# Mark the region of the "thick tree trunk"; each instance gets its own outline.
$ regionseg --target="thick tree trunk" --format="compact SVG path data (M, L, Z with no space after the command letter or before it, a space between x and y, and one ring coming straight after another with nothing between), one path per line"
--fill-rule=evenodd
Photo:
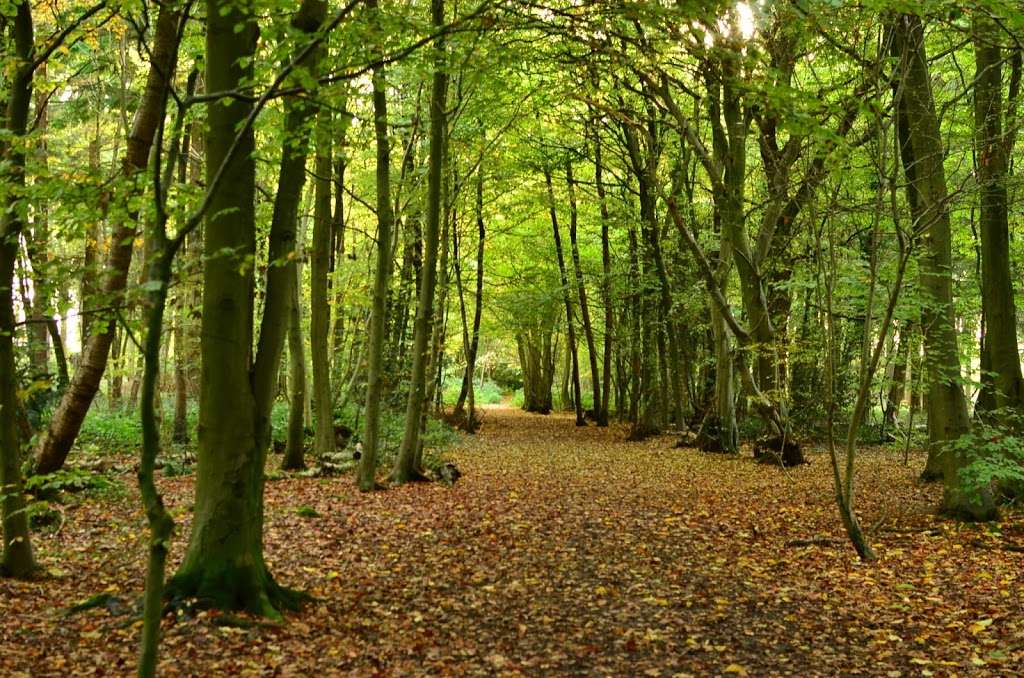
M110 347L115 335L115 317L111 315L92 329L86 337L78 367L71 383L63 395L35 451L32 472L39 474L49 473L62 467L100 385L107 363ZM173 4L161 6L155 27L150 68L145 91L130 132L126 153L122 161L122 173L132 180L145 168L157 127L164 114L162 102L168 79L174 73L176 64L179 14ZM137 213L130 196L124 200L129 213L113 230L103 286L104 300L115 307L121 303L127 279L137 227ZM136 195L142 188L141 183L129 193Z
M177 597L194 597L222 608L239 609L278 618L280 608L297 605L299 596L277 585L264 562L262 541L264 465L269 441L269 416L274 397L295 274L293 266L268 267L266 298L256 357L252 358L254 277L252 268L238 264L255 255L255 185L254 136L251 126L243 126L251 111L251 103L210 103L208 111L207 162L208 185L221 172L221 183L210 199L204 242L205 267L203 284L202 363L199 422L200 430L194 515L188 549L169 589ZM251 78L257 38L255 16L221 0L207 0L206 84L209 91L232 91ZM293 261L296 227L294 212L281 197L276 200L267 253L271 261ZM325 15L326 3L310 0L301 6L295 21L308 34L318 29ZM302 185L302 178L278 187L296 206ZM287 152L282 158L282 168L297 159ZM235 155L229 155L239 133ZM310 59L316 64L319 48Z
M945 173L943 165L944 147L934 103L924 42L924 27L919 17L907 14L895 16L893 31L893 53L900 60L898 116L899 145L907 179L907 192L916 228L924 232L925 247L920 256L920 284L923 297L922 324L925 348L925 368L928 379L928 422L930 445L926 476L942 476L945 482L944 509L973 518L988 518L994 511L991 497L970 499L960 489L958 470L964 462L958 455L944 452L944 444L969 431L969 421L962 387L953 302L951 263L951 234Z
M4 162L3 178L8 187L5 209L0 221L0 487L3 536L2 559L0 573L5 576L28 577L36 568L31 545L21 471L21 437L17 416L20 408L13 341L16 330L14 304L14 271L26 210L22 194L25 187L25 153L22 141L27 132L28 117L32 94L34 68L32 64L34 33L31 5L27 2L17 4L11 26L14 58L10 80L6 84L8 91L4 123L9 136L0 141L0 157Z
M992 390L991 399L997 409L1008 408L1019 410L1024 406L1024 381L1022 377L1018 345L1016 313L1010 265L1007 180L1008 152L1003 124L1001 32L994 20L983 12L974 12L973 17L973 36L976 58L976 71L974 95L975 130L978 184L981 192L980 213L982 300L984 323L984 361L992 375L992 381L985 385Z
M447 88L446 51L444 40L438 39L435 43L430 109L429 155L423 266L414 329L412 367L405 417L405 427L402 441L391 477L398 484L420 479L424 476L416 465L419 448L421 414L426 394L427 367L430 360L431 339L437 276L437 260L444 195L442 187L446 125L445 105ZM431 0L431 15L433 27L439 28L444 25L444 0Z

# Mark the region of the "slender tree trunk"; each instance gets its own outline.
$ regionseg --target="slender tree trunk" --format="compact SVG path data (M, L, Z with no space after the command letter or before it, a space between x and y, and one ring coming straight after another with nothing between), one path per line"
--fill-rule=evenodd
M311 306L310 325L310 348L312 363L314 418L315 426L314 453L319 459L335 451L333 404L331 396L329 347L328 339L330 315L328 274L331 232L331 148L330 111L324 108L319 115L314 187L315 191L310 273Z
M391 244L394 221L391 204L390 151L385 75L383 66L373 71L373 108L375 120L377 213L378 225L376 262L367 356L367 383L362 457L360 463L357 480L360 491L371 491L377 487L376 479L381 403L384 373L384 358L387 304L392 259ZM378 12L376 0L370 0L371 7Z
M478 171L476 194L476 220L478 231L478 237L476 261L476 281L473 324L469 351L467 355L467 368L464 382L467 387L469 400L469 406L467 418L467 430L475 430L475 396L473 383L479 344L483 302L484 265L486 230L485 222L483 216L483 169L482 164Z
M545 164L544 173L548 196L548 204L561 283L563 300L565 305L567 336L566 348L567 354L566 371L571 374L572 396L577 426L586 426L582 405L578 358L571 296L557 216L551 171Z
M439 38L435 44L430 110L429 158L428 169L427 206L424 237L424 259L415 324L413 344L412 369L405 419L405 430L391 479L399 484L422 478L421 470L415 467L420 435L420 416L426 391L426 378L434 309L437 259L442 205L444 199L442 187L446 125L445 107L447 82L445 42ZM431 15L433 27L438 28L444 25L444 0L431 0Z
M602 282L601 287L605 318L604 326L603 377L601 405L597 418L597 426L608 426L609 419L612 368L612 352L614 329L614 317L611 293L611 260L609 230L610 218L603 179L602 148L599 133L595 130L594 136L595 164L595 183L599 203L601 220L602 264ZM617 401L617 408L621 408L621 401Z
M593 403L593 411L598 419L597 413L602 412L602 397L600 373L598 367L598 358L587 298L586 291L578 245L577 232L578 215L575 192L575 180L573 176L571 160L567 159L566 164L566 175L569 199L570 213L570 226L569 230L571 251L580 307L581 319L587 344L592 381Z

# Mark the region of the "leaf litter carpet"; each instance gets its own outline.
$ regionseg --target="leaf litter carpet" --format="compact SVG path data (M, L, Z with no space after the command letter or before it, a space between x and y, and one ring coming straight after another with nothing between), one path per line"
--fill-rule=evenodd
M967 527L931 515L941 490L915 482L923 459L880 448L862 449L857 476L858 510L881 560L862 566L844 538L834 505L827 456L812 449L812 464L788 471L756 465L748 454L737 458L673 448L669 436L627 444L623 428L577 428L570 417L529 415L503 406L486 409L483 429L450 453L465 475L454 487L419 484L366 495L356 491L351 478L289 478L267 482L265 554L279 582L311 593L316 599L278 625L253 624L212 611L166 616L159 673L166 676L646 676L1019 675L1024 668L1024 519L1011 513L999 526ZM145 527L130 473L123 476L124 492L91 497L68 509L59 531L37 535L37 553L46 573L35 582L0 581L0 676L132 675L139 627L131 608L142 589ZM178 520L170 567L179 562L187 536L193 478L161 479L161 486ZM123 602L64 616L62 609L102 591Z

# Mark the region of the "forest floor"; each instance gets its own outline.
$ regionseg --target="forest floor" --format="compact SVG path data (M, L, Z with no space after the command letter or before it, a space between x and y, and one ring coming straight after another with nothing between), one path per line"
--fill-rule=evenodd
M869 447L859 459L857 502L880 561L860 565L844 537L832 499L830 467L821 450L811 451L812 464L787 471L758 465L748 456L728 457L672 448L671 437L627 444L622 428L576 428L567 416L540 417L497 406L486 411L483 430L449 454L466 474L454 487L415 485L367 495L356 491L350 478L287 478L266 484L266 557L280 582L310 592L316 599L279 625L225 626L216 613L165 619L161 676L582 675L652 676L721 675L1020 675L1024 663L1024 518L1013 514L999 526L965 527L931 515L941 490L915 482L920 456L904 467L901 452ZM145 528L131 474L125 473L122 492L88 497L67 509L60 529L37 537L37 552L46 574L35 582L0 580L0 674L7 676L127 675L133 672L139 623L116 604L138 598L143 577ZM178 521L171 565L178 563L187 537L192 477L160 481ZM60 610L103 591L115 595L111 605L65 616Z

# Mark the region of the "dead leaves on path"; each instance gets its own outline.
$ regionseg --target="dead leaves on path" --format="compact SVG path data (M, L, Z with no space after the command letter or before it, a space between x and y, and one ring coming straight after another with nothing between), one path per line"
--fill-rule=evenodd
M365 496L355 491L349 478L281 480L267 483L266 555L277 578L318 598L278 627L219 625L213 612L165 623L162 675L785 675L962 675L1013 672L1024 664L1023 554L1004 547L1024 544L1024 523L1016 516L995 530L960 526L930 516L939 490L918 485L897 454L872 449L862 453L857 489L860 514L882 561L862 566L844 540L831 497L827 463L812 451L813 464L785 471L756 465L750 460L673 449L670 438L625 444L622 430L577 429L570 418L533 416L496 408L481 431L453 455L466 475L454 488L420 484ZM58 610L111 587L128 599L140 591L143 569L143 523L134 495L87 502L68 513L62 532L39 540L39 553L54 575L35 583L0 582L0 651L5 675L127 675L133 670L137 624L102 608L63 618ZM162 482L180 521L173 554L180 557L186 532L192 479L180 478ZM786 546L795 540L816 540L805 547Z

